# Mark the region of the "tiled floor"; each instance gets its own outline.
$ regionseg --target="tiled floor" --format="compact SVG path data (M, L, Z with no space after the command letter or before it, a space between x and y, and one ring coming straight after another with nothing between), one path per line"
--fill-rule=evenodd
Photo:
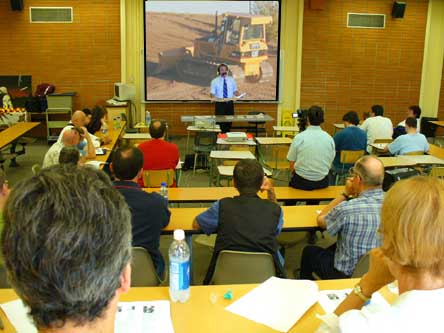
M26 150L26 154L18 157L17 160L19 167L12 168L7 165L5 169L9 182L12 186L19 181L31 175L31 167L35 164L41 164L45 153L49 147L45 140L40 140L35 143L29 145ZM194 284L199 284L203 281L212 253L212 249L211 245L214 244L215 235L208 237L203 235L193 236L193 275ZM299 268L300 264L300 259L303 247L307 244L308 234L303 232L299 233L291 232L293 233L282 233L280 241L286 244L290 243L294 245L286 249L285 266L289 277L294 277L293 272ZM203 187L208 186L208 170L197 170L195 174L194 175L192 170L182 172L181 186L186 187ZM168 248L172 240L171 236L166 235L161 237L160 249L165 259L168 257ZM285 172L281 172L274 180L276 186L286 186L288 176ZM179 145L180 152L185 152L186 141L186 137L174 137L169 140ZM327 236L324 239L318 232L318 244L327 246L333 242L332 238ZM193 206L192 204L182 205L183 206ZM185 159L184 153L181 159Z

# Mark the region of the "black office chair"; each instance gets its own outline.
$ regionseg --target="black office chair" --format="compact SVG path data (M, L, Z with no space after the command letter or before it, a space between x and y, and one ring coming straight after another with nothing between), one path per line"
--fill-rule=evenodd
M422 117L420 123L420 133L422 134L428 138L435 138L436 136L436 131L438 126L429 122L430 121L436 121L439 119L435 117Z

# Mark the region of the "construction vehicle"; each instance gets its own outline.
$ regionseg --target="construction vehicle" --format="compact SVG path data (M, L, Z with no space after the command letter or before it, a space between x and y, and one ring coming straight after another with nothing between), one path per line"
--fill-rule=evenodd
M175 69L181 78L195 78L211 80L216 74L218 64L227 63L232 76L236 79L245 79L250 82L264 81L273 76L273 69L268 61L268 48L266 40L266 26L272 23L272 16L229 13L222 14L222 24L218 28L218 16L216 11L215 20L215 28L211 35L195 39L192 47L185 47L159 52L159 64L155 72L157 74L169 70Z

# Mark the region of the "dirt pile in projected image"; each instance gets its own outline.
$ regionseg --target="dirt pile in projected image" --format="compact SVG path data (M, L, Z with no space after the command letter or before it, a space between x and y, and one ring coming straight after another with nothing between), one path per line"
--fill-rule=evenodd
M147 34L146 43L147 57L146 61L147 71L146 84L149 100L208 100L210 92L209 84L207 80L202 80L203 82L196 82L196 80L182 80L174 69L164 72L154 74L158 65L159 60L158 56L159 52L184 47L192 46L194 39L210 35L214 28L214 16L210 15L192 14L158 13L149 13L147 16ZM237 80L238 89L240 93L246 93L245 99L252 100L274 100L276 93L277 62L276 45L269 43L269 57L268 61L273 68L273 76L264 82L253 83ZM221 22L221 16L219 16L219 26Z

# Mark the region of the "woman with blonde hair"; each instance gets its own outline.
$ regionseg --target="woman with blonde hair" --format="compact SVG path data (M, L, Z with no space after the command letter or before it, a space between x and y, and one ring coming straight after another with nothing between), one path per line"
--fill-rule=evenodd
M387 193L382 206L380 230L383 242L381 247L371 251L369 271L354 288L352 293L341 303L335 311L336 317L327 319L330 327L329 332L421 332L442 331L442 311L444 304L444 181L430 177L415 177L396 183ZM390 307L371 312L363 306L371 300L372 294L394 280L398 280L399 296Z

